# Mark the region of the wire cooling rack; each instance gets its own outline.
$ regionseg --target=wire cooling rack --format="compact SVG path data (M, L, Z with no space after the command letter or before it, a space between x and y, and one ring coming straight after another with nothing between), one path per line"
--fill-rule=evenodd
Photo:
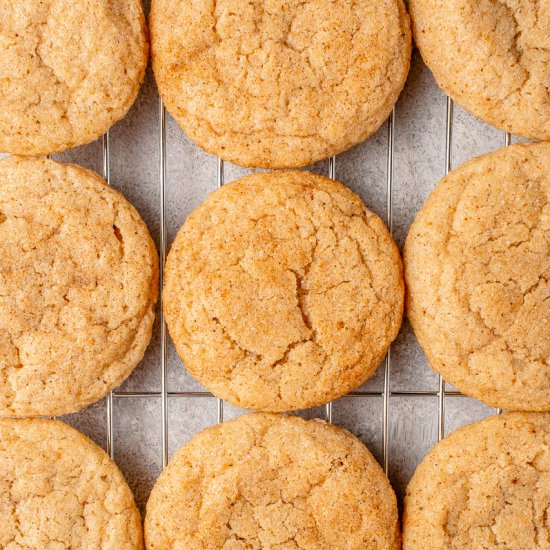
M164 267L167 251L166 198L167 176L167 113L160 99L158 112L159 122L159 173L158 188L160 204L160 376L160 391L126 391L120 390L111 392L106 399L106 415L107 451L113 458L115 453L115 430L113 410L115 400L137 398L156 398L161 400L161 461L162 467L167 465L169 454L169 433L168 398L202 398L217 401L217 422L224 422L224 402L207 391L168 391L167 374L167 331L162 308L162 290L164 278ZM389 424L392 412L392 397L429 397L437 400L437 433L439 441L445 434L445 411L447 397L464 397L460 392L446 389L445 381L439 376L438 389L417 391L392 391L390 384L392 365L391 347L383 364L383 386L381 391L357 391L349 393L344 399L364 400L375 397L382 400L381 460L384 471L388 473L390 452L389 435ZM394 108L386 123L387 133L386 177L385 193L386 207L386 224L391 234L393 230L394 141L395 135L396 114ZM445 176L452 168L453 112L453 101L447 97L446 108L444 170ZM103 176L110 183L111 150L109 132L103 136L102 149ZM216 176L218 188L224 184L225 176L224 162L218 158ZM328 176L336 179L337 173L338 157L329 158L328 169ZM323 415L326 421L332 422L333 412L333 403L324 406ZM510 134L505 134L504 144L509 146L511 139Z

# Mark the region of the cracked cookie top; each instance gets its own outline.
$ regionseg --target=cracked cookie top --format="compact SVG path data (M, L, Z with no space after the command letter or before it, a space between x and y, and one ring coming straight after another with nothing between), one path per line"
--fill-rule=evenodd
M54 549L101 548L105 550L138 550L143 548L141 522L132 494L116 464L95 444L76 430L59 421L34 419L0 419L0 548L11 549L33 548L38 549Z
M125 115L135 99L144 76L148 55L145 21L140 0L1 0L0 5L0 151L29 155L44 155L60 151L95 140Z
M254 413L209 428L198 434L173 457L154 487L148 503L145 524L146 545L149 549L180 548L191 550L221 549L234 550L286 549L291 550L396 550L401 548L396 498L388 480L379 465L364 445L348 432L318 420L306 420L291 416Z
M170 112L194 141L209 152L241 165L274 168L299 167L340 152L362 141L375 132L387 117L403 86L409 70L411 47L410 23L402 0L253 0L244 2L240 0L153 0L150 18L153 66L159 90Z
M77 410L99 399L122 382L141 359L150 340L157 294L158 260L154 244L144 223L135 209L116 191L97 175L85 169L44 159L9 157L0 163L0 416L16 415L21 416L60 415Z
M440 182L418 215L410 230L405 247L405 269L408 291L408 314L416 334L433 367L460 390L493 406L515 410L546 410L550 409L550 262L550 142L511 146L473 160L456 169Z
M456 431L435 446L418 467L408 487L405 499L403 526L403 550L465 550L474 549L495 550L502 549L547 550L550 546L550 413L510 413L491 417Z
M191 214L179 232L168 257L166 269L164 305L170 333L185 364L195 377L215 394L238 406L275 412L305 408L328 402L359 386L375 371L398 332L402 317L404 288L400 255L383 222L365 207L359 197L338 182L307 172L275 172L255 174L223 186Z
M445 92L476 116L501 129L529 138L550 139L550 0L409 0L415 41L424 60Z

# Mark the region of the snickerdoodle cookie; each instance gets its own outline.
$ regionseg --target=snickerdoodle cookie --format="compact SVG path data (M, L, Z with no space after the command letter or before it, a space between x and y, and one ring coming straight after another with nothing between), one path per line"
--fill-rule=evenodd
M292 171L255 174L228 184L215 192L189 216L176 238L167 260L165 283L164 306L170 333L186 366L197 379L218 396L238 406L275 412L309 407L330 401L357 387L373 374L399 330L402 318L404 286L399 252L382 221L365 207L359 197L338 182L307 172Z
M372 135L388 116L403 86L409 70L411 47L410 23L402 0L269 0L217 0L153 0L150 18L153 66L160 93L171 113L194 141L209 152L241 165L277 168L303 166L347 149Z
M415 40L426 63L445 92L478 117L504 130L527 137L550 140L550 0L409 0Z
M150 550L173 548L196 550L221 548L236 550L269 548L315 550L396 550L401 548L396 498L389 482L379 465L364 445L348 432L319 420L307 421L297 417L256 413L242 416L236 420L213 426L198 434L174 456L154 487L148 503L145 524L146 547Z
M405 502L403 526L403 550L496 550L500 549L543 550L550 548L550 524L548 515L550 503L550 414L538 413L510 413L491 417L456 431L435 446L419 466L408 487Z
M148 51L144 16L140 0L0 0L0 151L29 155L43 155L64 150L96 139L124 116L136 98L147 65Z
M141 521L132 494L116 464L95 444L76 430L59 421L34 419L0 419L0 549L83 549L130 550L143 548Z
M9 156L0 163L0 416L59 415L76 410L97 400L123 381L141 359L150 340L157 296L158 260L154 244L144 223L135 209L116 191L94 173L79 167L42 159Z
M434 369L465 393L496 407L519 410L550 410L550 217L550 143L515 145L475 159L459 167L440 182L418 215L410 230L405 247L405 270L408 289L408 314L416 334Z

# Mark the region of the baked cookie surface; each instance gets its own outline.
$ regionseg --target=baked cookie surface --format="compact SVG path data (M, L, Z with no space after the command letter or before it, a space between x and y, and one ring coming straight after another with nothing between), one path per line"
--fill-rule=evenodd
M550 139L550 0L410 0L409 4L415 41L426 63L445 92L476 116L501 129L529 138Z
M403 550L462 550L477 549L492 550L503 549L542 550L550 548L550 525L548 521L548 508L550 501L550 413L509 413L491 417L456 431L435 446L418 467L409 485L405 499L403 526Z
M513 145L470 161L453 171L439 183L411 226L404 251L407 288L407 312L417 337L433 368L461 391L492 406L512 410L550 410L550 340L547 333L550 322L550 143Z
M255 413L207 429L197 435L173 457L154 487L148 503L145 524L146 547L150 549L181 548L192 550L223 548L235 550L271 548L315 550L364 549L396 550L400 548L400 539L396 498L389 481L376 461L364 445L348 432L318 420L307 421L297 417Z
M148 55L145 20L140 0L1 0L0 5L0 151L26 155L44 155L60 151L95 140L125 115L135 99L144 76Z
M77 410L99 399L122 382L142 358L151 337L158 282L158 259L154 244L144 223L135 209L116 191L94 173L79 167L43 159L8 157L0 163L0 416L60 415Z
M153 66L159 89L169 111L193 140L209 152L241 165L274 168L303 166L347 149L372 135L388 116L405 82L409 69L411 49L410 23L402 0L319 0L304 2L300 0L243 1L239 0L202 0L191 2L184 0L153 0L150 18Z
M311 407L337 398L362 384L379 366L391 342L397 335L402 319L404 286L399 252L382 221L365 207L358 196L338 182L307 172L274 172L255 174L227 184L212 194L188 218L178 234L168 256L165 273L164 306L169 329L179 354L192 374L213 393L237 406L274 412Z
M86 437L66 424L58 421L37 419L0 419L0 547L6 549L101 548L107 550L130 550L143 548L141 521L132 494L116 464L96 445Z

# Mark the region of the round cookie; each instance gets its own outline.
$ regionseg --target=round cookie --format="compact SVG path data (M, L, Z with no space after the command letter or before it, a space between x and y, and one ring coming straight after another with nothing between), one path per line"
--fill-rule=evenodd
M534 143L511 146L472 160L456 169L440 182L418 215L410 230L405 247L405 271L408 290L407 312L417 337L433 368L461 391L490 405L504 409L542 411L550 409L550 340L547 335L550 324L550 143Z
M144 223L135 209L116 191L97 175L85 169L44 159L8 157L0 163L0 416L60 415L77 410L99 399L122 382L142 358L151 337L158 282L158 259L154 244Z
M95 444L76 430L59 421L36 419L0 419L0 547L8 549L23 548L101 548L105 550L138 550L143 548L140 514L135 505L133 496L116 464Z
M3 0L0 4L0 151L28 155L44 155L60 151L95 140L126 114L136 97L144 76L148 55L145 20L140 0L75 0L68 2L61 0Z
M550 139L550 2L546 0L537 1L529 0L410 0L408 5L411 15L415 40L424 60L445 92L476 116L501 129L529 138Z
M175 454L154 487L147 505L145 524L146 547L150 550L169 548L185 548L191 550L222 548L236 550L268 548L315 550L364 550L396 550L401 548L396 497L386 476L366 447L348 432L319 420L306 420L292 416L256 413L242 416L236 420L210 427L197 435Z
M255 174L228 184L210 195L189 217L179 232L169 254L165 271L164 308L170 333L186 366L196 378L216 395L240 407L276 412L312 407L342 396L363 383L380 365L392 340L396 337L402 320L404 287L400 255L383 222L365 207L358 196L338 182L311 173L294 171Z
M402 89L409 70L411 47L410 21L402 0L317 0L305 2L301 0L217 0L153 0L150 17L153 67L160 93L169 111L193 140L209 152L240 165L273 168L300 167L345 150L367 138L375 132L388 116Z
M491 550L504 549L540 550L549 548L550 526L548 519L548 508L550 501L550 415L542 413L511 413L490 417L456 431L435 446L418 467L408 487L405 499L403 526L403 550L461 550L478 549Z

